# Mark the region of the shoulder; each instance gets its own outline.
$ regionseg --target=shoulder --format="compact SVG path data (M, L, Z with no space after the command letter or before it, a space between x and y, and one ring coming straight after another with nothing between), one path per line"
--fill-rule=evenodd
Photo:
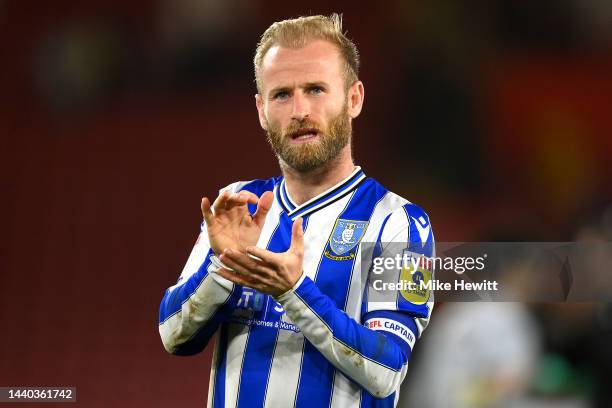
M428 221L429 217L425 210L419 205L389 190L376 180L372 178L368 178L366 181L366 187L370 189L378 191L381 198L378 205L379 205L381 211L385 213L387 217L392 217L400 219L405 219L408 223L413 217L417 219L422 218Z
M424 245L433 241L433 234L428 213L419 205L389 190L384 187L374 179L370 179L372 184L371 188L384 189L385 193L380 203L381 209L385 216L380 226L379 241L386 242L393 242L399 239L405 242L406 240L411 243Z
M230 184L220 189L220 193L223 191L230 191L236 193L242 191L248 191L253 193L259 196L264 192L273 190L275 186L281 179L281 177L272 177L267 179L256 179L248 181L238 181Z

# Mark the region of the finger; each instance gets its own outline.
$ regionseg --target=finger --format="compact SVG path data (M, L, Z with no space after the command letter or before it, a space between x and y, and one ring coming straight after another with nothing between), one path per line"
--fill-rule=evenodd
M240 252L228 249L222 255L220 259L228 266L234 269L234 266L238 272L242 274L249 275L259 275L263 273L267 274L266 272L262 272L262 262Z
M250 276L259 281L266 283L270 277L277 275L277 273L272 266L275 264L269 264L259 258L255 258L251 255L245 255L244 253L233 250L228 250L223 253L227 256L222 259L226 259L233 264L232 265L243 268L248 271ZM227 265L230 266L229 262Z
M234 193L228 192L227 198L224 203L224 209L226 210L230 210L235 207L240 206L245 204L245 200L242 198L236 193Z
M238 274L244 276L250 276L255 274L251 270L251 268L246 266L240 262L235 260L225 253L228 251L224 251L224 253L220 255L219 259L225 266L234 270Z
M243 196L246 200L247 203L253 204L257 204L260 198L255 194L251 192L246 190L243 190L238 193L238 195Z
M214 216L211 210L211 204L208 198L207 197L203 197L201 201L201 209L203 217L207 225L211 224Z
M263 193L259 200L258 204L257 209L253 217L254 222L261 228L265 224L265 219L272 205L273 201L273 193L270 191L266 191L268 192Z
M292 228L292 236L291 245L289 250L297 255L302 256L304 247L304 235L302 227L303 222L301 216L294 221Z
M216 273L228 280L236 284L246 287L252 288L262 293L269 293L269 290L274 287L270 282L264 281L260 282L256 282L250 279L236 274L224 268L220 268Z
M250 192L246 191L242 191L238 193L233 193L229 194L227 201L225 203L225 209L229 210L230 209L237 206L242 206L248 203L257 204L259 198L254 194Z
M222 261L227 267L232 269L239 275L250 282L251 287L259 288L272 285L273 277L277 274L273 270L265 266L256 264L257 265L251 268L246 268L231 259L227 256L221 256Z
M225 268L219 268L216 273L226 279L234 283L239 285L253 288L255 285L255 283L242 276L235 273Z
M279 254L260 248L253 246L246 248L247 254L254 256L260 259L267 264L273 265L277 265L279 263L278 260Z
M212 210L215 214L220 211L225 209L226 202L229 198L230 192L226 190L225 190L220 193L220 194L215 201L212 206Z

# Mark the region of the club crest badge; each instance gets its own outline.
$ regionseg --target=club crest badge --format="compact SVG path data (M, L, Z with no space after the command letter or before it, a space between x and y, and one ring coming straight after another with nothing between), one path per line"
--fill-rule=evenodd
M334 227L330 240L330 249L337 255L341 255L346 253L353 249L358 244L362 238L368 225L368 221L356 221L352 220L338 219Z

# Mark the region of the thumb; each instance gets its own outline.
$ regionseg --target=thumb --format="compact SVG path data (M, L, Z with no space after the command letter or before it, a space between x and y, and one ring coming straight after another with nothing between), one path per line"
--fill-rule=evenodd
M253 219L258 226L262 228L265 222L266 216L272 205L273 199L273 192L268 191L263 193L259 199L259 200L255 214L253 215Z
M303 219L300 217L294 221L292 228L292 238L291 242L290 251L294 253L299 256L303 256L304 244L304 235L302 226L303 224Z

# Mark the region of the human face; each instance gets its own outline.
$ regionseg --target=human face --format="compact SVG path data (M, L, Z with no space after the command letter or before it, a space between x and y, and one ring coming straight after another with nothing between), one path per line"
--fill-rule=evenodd
M265 55L260 71L261 95L256 95L257 107L262 128L267 131L268 139L281 162L300 172L308 172L325 165L338 156L343 149L350 143L351 127L351 120L359 114L363 97L363 85L358 81L346 91L342 59L339 51L333 44L322 40L315 40L300 48L293 48L274 46ZM359 103L355 104L354 97L348 97L357 93Z

